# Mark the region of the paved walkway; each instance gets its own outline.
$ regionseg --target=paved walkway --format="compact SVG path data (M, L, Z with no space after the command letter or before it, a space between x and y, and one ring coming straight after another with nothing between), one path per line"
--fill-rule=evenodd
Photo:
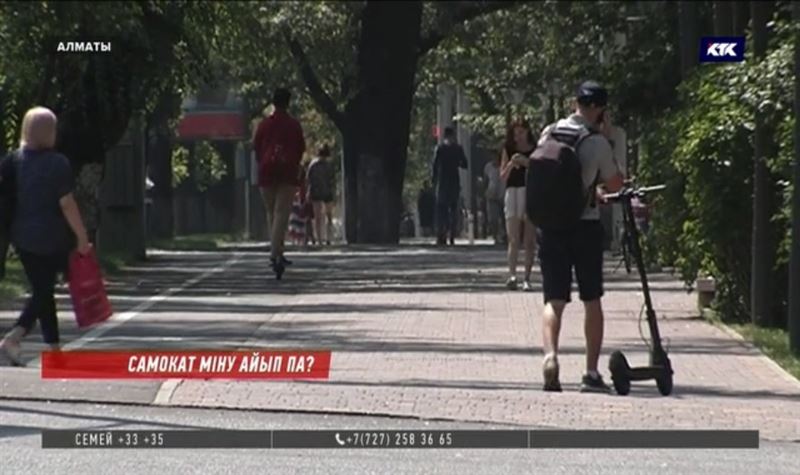
M123 382L106 399L124 398L125 388L139 400L151 397L162 405L377 414L568 428L672 429L759 429L764 439L800 441L800 384L759 353L729 333L696 318L695 301L671 275L653 275L653 296L675 371L675 394L661 398L652 382L637 384L629 397L577 393L583 362L582 312L578 303L568 306L562 332L562 381L565 393L542 393L540 335L541 293L510 292L503 289L503 251L495 248L458 246L451 249L417 247L336 249L289 256L296 262L281 283L269 278L266 252L241 248L235 264L168 298L83 346L88 347L316 348L333 350L331 378L325 382L176 381L148 388ZM601 368L606 369L609 351L622 348L634 365L647 363L647 354L637 323L642 301L637 280L621 271L611 274L616 262L608 262L606 342ZM156 256L150 267L139 268L118 291L117 305L135 305L142 299L198 275L197 268L214 269L232 257L231 253ZM32 370L1 369L0 395L12 397L22 391L9 375L28 380L27 394L36 390Z

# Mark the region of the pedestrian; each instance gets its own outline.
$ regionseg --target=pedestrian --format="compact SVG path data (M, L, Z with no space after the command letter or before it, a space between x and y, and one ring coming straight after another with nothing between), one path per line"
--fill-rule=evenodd
M529 157L536 147L535 141L530 124L521 119L514 122L508 127L505 142L501 152L500 175L505 184L505 192L504 203L508 245L507 257L508 261L509 276L506 283L507 289L514 290L518 289L518 281L516 276L520 243L525 246L525 254L523 291L532 291L533 287L530 281L536 250L536 231L526 212L526 179Z
M335 171L330 160L330 149L328 145L324 145L319 148L316 158L311 163L307 171L308 198L313 207L313 213L314 233L319 243L331 244L333 229L333 207L335 192Z
M307 246L308 239L307 226L309 220L307 214L307 208L303 186L297 189L293 202L288 227L288 237L293 244L299 246Z
M603 252L604 230L600 220L599 198L601 186L609 192L617 192L623 185L623 176L615 161L608 138L611 132L610 116L606 111L608 92L595 81L586 81L579 86L575 100L575 113L549 126L543 132L540 139L541 150L552 149L554 141L572 144L580 166L576 180L583 185L584 195L576 197L576 221L569 226L548 229L540 225L539 238L539 253L544 289L543 342L544 358L543 362L544 390L549 391L561 391L557 354L561 320L565 306L571 299L572 273L574 267L579 289L579 295L584 304L586 345L586 371L582 379L581 391L608 392L608 388L598 371L598 362L603 340L604 318L601 300L603 295ZM547 204L553 210L564 203Z
M305 151L305 141L300 123L287 112L292 94L287 89L279 88L274 92L273 99L274 112L259 123L254 139L254 147L259 164L259 185L266 210L271 246L270 261L277 278L281 278L286 266L292 263L284 256L284 243L293 201L301 178L301 170L300 163Z
M454 245L459 216L460 179L459 174L459 168L466 169L468 165L463 148L456 142L455 131L452 127L446 127L444 131L443 142L436 148L432 174L436 197L437 244L442 245L446 244L449 236L450 245Z
M54 295L58 274L66 273L69 251L76 248L83 256L90 251L89 239L76 201L73 196L74 176L68 159L55 151L57 119L52 111L43 107L34 107L26 112L22 121L20 147L0 164L0 192L12 194L13 202L13 216L11 222L11 241L20 259L31 288L31 294L15 325L0 342L0 352L15 365L21 365L21 341L32 329L38 319L44 342L54 351L61 347Z
M489 233L493 236L495 244L499 244L505 240L505 224L504 207L505 185L500 175L501 154L488 162L484 168L484 174L487 184L485 196Z

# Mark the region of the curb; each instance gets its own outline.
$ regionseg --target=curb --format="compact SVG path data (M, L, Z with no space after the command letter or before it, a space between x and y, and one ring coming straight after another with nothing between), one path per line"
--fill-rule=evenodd
M724 323L722 322L711 322L707 320L706 321L724 332L743 346L753 351L758 354L758 356L767 361L770 366L779 373L784 380L794 385L800 390L800 381L763 352L760 348L750 341L745 338L738 332Z

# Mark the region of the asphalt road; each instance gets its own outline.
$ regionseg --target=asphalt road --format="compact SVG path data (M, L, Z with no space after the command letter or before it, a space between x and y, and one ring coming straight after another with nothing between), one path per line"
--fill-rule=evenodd
M206 449L41 449L41 429L142 430L242 429L251 430L304 429L308 430L335 429L387 430L396 429L434 430L439 429L486 429L521 428L453 422L442 422L389 418L172 408L119 405L31 402L1 400L0 405L0 471L4 474L107 474L222 473L385 474L526 474L535 473L558 474L688 474L721 475L762 473L795 475L800 472L800 444L763 442L758 450L596 450L390 449L321 449L317 450L241 449L214 450Z

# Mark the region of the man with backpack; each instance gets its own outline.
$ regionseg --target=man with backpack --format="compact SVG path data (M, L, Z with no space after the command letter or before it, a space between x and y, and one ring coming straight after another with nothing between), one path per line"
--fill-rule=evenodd
M603 294L603 248L604 230L600 221L599 198L601 185L609 192L616 192L623 187L623 177L614 159L611 145L607 137L610 132L610 121L606 110L608 94L604 88L594 81L587 81L580 85L577 92L575 113L547 127L543 132L536 150L531 154L527 190L527 212L539 231L539 253L544 292L543 345L544 354L543 370L545 391L561 391L558 358L558 340L564 308L571 299L572 273L574 269L585 311L586 371L582 379L581 391L596 392L608 392L609 388L603 381L597 367L602 344L604 319L601 301Z
M258 162L258 181L266 211L271 244L271 265L278 279L282 277L285 267L292 263L284 257L284 243L294 196L299 185L302 171L300 165L306 147L302 129L299 122L287 112L291 96L287 89L278 88L273 95L274 112L268 117L262 120L258 126L253 142Z

